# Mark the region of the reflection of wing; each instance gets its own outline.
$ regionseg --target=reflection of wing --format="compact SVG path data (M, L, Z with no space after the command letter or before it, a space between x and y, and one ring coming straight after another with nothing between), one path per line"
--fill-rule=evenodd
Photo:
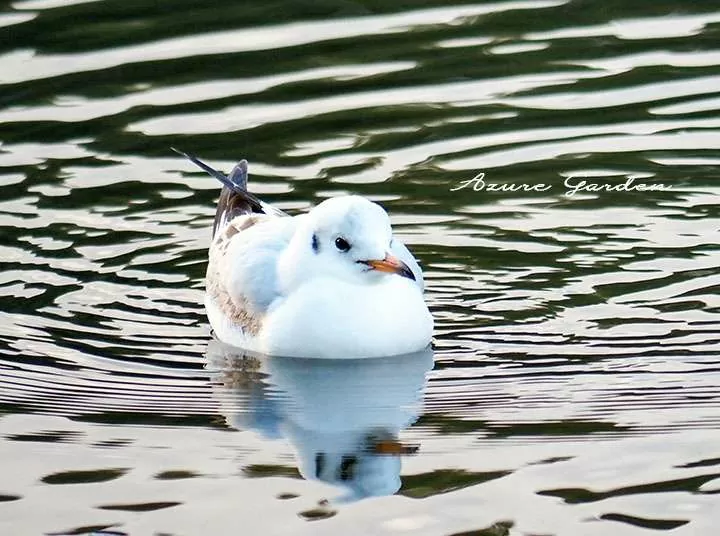
M410 269L415 277L415 280L421 291L424 291L424 281L422 271L417 261L413 256L405 245L398 238L394 237L392 238L390 250L393 255L405 263Z
M214 372L219 372L212 384L213 394L220 406L220 410L228 426L240 430L254 430L267 439L277 439L281 437L282 408L279 400L269 392L270 387L267 382L268 373L263 372L263 361L264 357L229 346L216 339L211 339L208 344L206 355L206 368Z

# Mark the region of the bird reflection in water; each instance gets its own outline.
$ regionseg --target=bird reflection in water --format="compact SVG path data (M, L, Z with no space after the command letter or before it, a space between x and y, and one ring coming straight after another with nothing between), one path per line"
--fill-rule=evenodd
M400 489L401 456L416 453L419 446L400 442L398 434L416 420L420 410L427 374L433 365L433 354L430 348L418 353L368 359L324 359L258 356L213 340L208 348L208 368L220 372L215 391L228 425L240 430L254 430L269 439L286 438L295 449L300 473L305 479L322 481L340 486L345 492L337 499L349 501L372 496L391 495Z

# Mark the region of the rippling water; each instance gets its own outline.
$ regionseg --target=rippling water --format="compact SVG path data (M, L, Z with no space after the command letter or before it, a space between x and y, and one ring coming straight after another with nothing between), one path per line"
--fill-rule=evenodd
M284 2L23 0L0 3L0 402L0 532L11 534L229 534L608 535L666 531L686 535L715 535L720 517L720 209L720 14L711 2L542 0L479 3L338 1ZM257 360L212 344L202 305L207 248L218 185L169 151L170 145L194 152L226 172L241 156L250 159L253 191L286 211L300 211L329 196L353 191L382 203L425 267L429 301L436 320L435 356L311 366L302 360ZM657 188L649 191L591 191L587 184L618 185L629 180ZM458 188L474 177L483 178L485 189Z

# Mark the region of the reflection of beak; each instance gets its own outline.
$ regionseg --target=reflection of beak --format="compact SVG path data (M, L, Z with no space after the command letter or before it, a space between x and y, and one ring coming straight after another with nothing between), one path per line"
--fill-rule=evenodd
M415 454L419 449L419 445L404 444L395 439L387 439L383 440L378 440L371 444L371 451L376 454L391 455L402 455Z
M368 265L373 269L381 272L394 273L403 277L406 277L412 280L416 280L415 276L408 266L399 259L388 253L383 260L375 260L361 261Z

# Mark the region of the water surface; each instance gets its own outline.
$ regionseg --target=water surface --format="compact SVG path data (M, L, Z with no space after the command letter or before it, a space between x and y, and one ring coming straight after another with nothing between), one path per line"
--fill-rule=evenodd
M285 2L23 0L0 3L0 451L0 532L18 534L261 534L566 535L649 534L714 535L720 520L720 251L720 156L720 14L709 2L536 0L496 2ZM206 254L218 185L169 150L172 145L194 153L227 172L240 157L249 159L253 191L285 210L297 213L332 195L353 192L381 202L425 269L428 301L436 321L434 354L408 360L314 366L301 361L256 360L226 352L213 344L202 306ZM628 180L658 188L650 191L571 191L581 182L618 186ZM457 189L478 174L506 191ZM545 185L541 191L507 191L510 185Z

